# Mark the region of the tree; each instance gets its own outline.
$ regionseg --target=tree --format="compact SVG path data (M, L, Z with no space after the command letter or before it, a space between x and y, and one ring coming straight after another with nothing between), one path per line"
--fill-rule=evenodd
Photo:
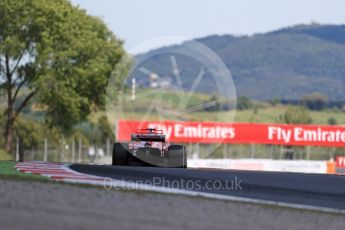
M279 116L278 121L279 122L287 124L308 124L312 123L312 118L310 117L308 109L304 107L298 107L288 106L284 113L284 114ZM290 146L286 146L285 153L285 158L288 159L292 160L294 157L294 149Z
M211 94L213 95L210 95L209 100L205 102L204 103L204 110L210 112L219 111L221 108L221 104L219 96L215 94Z
M242 110L249 109L253 107L253 103L250 100L250 99L244 96L240 96L237 100L237 109Z
M102 141L103 140L110 139L111 141L115 141L115 136L109 124L106 116L101 116L98 120L99 127L101 134Z
M328 122L329 125L336 125L337 123L337 122L336 118L332 117L330 117L327 122Z
M99 18L87 15L85 11L74 6L67 0L57 0L53 1L45 0L0 0L0 90L5 91L7 100L5 136L5 149L10 152L13 140L14 125L17 118L29 101L35 98L41 106L45 108L46 116L46 122L49 126L58 127L64 131L68 131L77 122L85 119L90 112L91 105L102 106L104 102L106 84L114 67L124 54L122 44ZM23 100L15 107L23 88L28 92Z
M278 121L279 122L287 124L308 124L312 123L312 118L310 117L308 109L307 109L304 107L298 107L288 106L284 113L284 114L279 116Z
M328 97L320 93L316 92L317 93L314 93L301 97L301 102L302 100L303 105L312 110L320 110L324 109L328 102Z
M279 104L281 100L277 97L274 97L270 102L272 106L275 106Z
M37 147L42 141L46 137L49 139L50 143L55 144L59 143L61 133L55 128L50 129L43 124L29 119L24 119L20 117L18 117L15 124L14 128L14 132L17 137L21 140L22 146L22 147L26 149L28 148Z

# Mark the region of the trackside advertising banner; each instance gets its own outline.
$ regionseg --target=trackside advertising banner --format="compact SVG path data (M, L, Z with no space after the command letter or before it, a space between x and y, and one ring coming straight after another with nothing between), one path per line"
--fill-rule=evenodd
M337 156L336 159L336 166L337 168L341 168L345 169L345 156Z
M223 143L246 144L262 144L285 145L300 145L323 146L345 146L345 126L328 126L306 125L293 125L271 124L236 123L200 122L184 122L168 121L158 122L148 121L146 122L130 120L119 120L117 126L117 137L118 141L129 141L131 134L136 132L137 129L151 128L155 128L163 131L166 136L167 141L173 142L204 143Z

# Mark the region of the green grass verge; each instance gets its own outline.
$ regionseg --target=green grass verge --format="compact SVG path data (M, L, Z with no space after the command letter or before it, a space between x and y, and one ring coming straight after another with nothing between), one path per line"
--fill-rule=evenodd
M14 166L15 166L16 162L12 161L0 161L0 179L19 180L37 181L42 182L50 181L50 179L49 178L34 174L28 174L17 171Z
M15 166L17 162L9 161L0 161L0 180L22 181L27 182L41 182L53 184L58 184L72 186L83 188L88 188L103 189L103 187L87 184L77 184L60 181L55 181L43 176L35 174L28 174L17 171L14 167Z

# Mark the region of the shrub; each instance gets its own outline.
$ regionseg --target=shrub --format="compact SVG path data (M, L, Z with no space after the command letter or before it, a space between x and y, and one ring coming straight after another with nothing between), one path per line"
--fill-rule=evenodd
M0 161L6 161L13 160L13 156L8 153L2 149L0 149Z

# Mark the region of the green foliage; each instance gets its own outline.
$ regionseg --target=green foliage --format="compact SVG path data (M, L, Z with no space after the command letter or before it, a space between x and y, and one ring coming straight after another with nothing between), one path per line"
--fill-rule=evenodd
M104 105L106 84L116 64L124 54L122 44L99 18L87 15L85 11L71 5L68 0L34 0L30 1L24 0L12 1L0 0L0 57L2 61L0 68L7 73L13 73L12 79L8 80L1 71L2 88L12 87L12 93L19 87L27 85L30 90L28 95L33 94L41 105L46 109L46 122L51 126L55 126L67 131L80 121L85 119L91 111L90 106L102 107ZM4 63L8 61L12 69L8 70ZM17 109L20 113L20 104Z
M74 128L75 130L73 134L68 138L73 138L76 140L82 139L83 144L84 146L95 145L103 145L105 144L107 139L111 140L109 141L114 141L115 137L110 126L106 117L107 116L101 115L103 116L97 116L97 119L91 119L78 125ZM100 113L98 111L96 114Z
M320 110L324 109L328 102L328 97L320 93L315 92L315 93L310 94L302 97L301 98L302 103L308 108L312 110Z
M18 120L15 125L15 136L21 139L22 143L24 149L26 149L42 144L45 138L48 138L50 144L58 144L62 135L61 134L56 128L49 128L47 127L43 124L28 119L18 118Z
M19 118L15 125L15 136L21 139L22 143L22 147L25 149L30 149L33 147L42 146L44 142L45 138L47 138L49 145L54 146L60 146L62 139L67 143L71 143L72 140L77 141L81 140L84 147L85 146L89 146L89 140L87 136L80 130L75 128L68 135L64 135L59 129L55 128L47 127L47 125L38 122L31 119L27 119Z
M81 141L81 142L83 145L84 146L88 146L90 145L90 141L89 140L82 131L77 129L77 130L74 131L71 136L68 137L70 141L74 139L76 141L82 140Z
M6 122L4 114L0 109L0 136L2 137L4 136L5 124L5 120ZM3 146L4 144L4 138L0 138L0 146Z
M313 36L318 38L335 42L340 43L345 43L345 25L322 25L314 23L313 23L309 25L300 25L292 27L290 27L280 30L279 30L274 33L288 33L305 34Z
M244 110L249 109L253 107L253 104L248 97L242 96L240 96L237 100L237 109L240 110Z
M221 102L219 96L215 94L211 94L213 95L210 95L208 100L203 103L204 107L203 105L204 109L202 110L210 112L218 111L220 110L222 105L221 106Z
M2 149L0 149L0 161L6 161L13 160L13 156L12 156L4 150Z
M312 123L312 119L309 113L308 109L307 109L304 107L294 107L290 106L285 110L284 114L279 116L278 121L278 122L288 124L308 124Z
M274 98L270 101L270 102L272 106L275 106L279 104L280 103L280 99L276 97Z
M336 125L337 123L337 122L336 118L332 117L330 117L327 122L328 122L329 125Z
M109 124L106 116L101 116L98 120L98 124L101 134L101 139L102 139L104 143L104 141L109 138L111 141L115 141L115 136Z

